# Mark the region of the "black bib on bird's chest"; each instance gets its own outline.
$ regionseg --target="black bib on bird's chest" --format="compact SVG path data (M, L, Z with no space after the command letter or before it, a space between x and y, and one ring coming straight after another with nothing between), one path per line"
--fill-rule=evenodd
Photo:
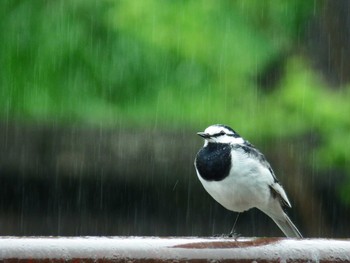
M215 143L208 143L208 145L200 150L197 155L196 160L196 166L199 173L202 178L209 181L220 181L224 179L224 178L228 176L231 168L231 147L229 144Z

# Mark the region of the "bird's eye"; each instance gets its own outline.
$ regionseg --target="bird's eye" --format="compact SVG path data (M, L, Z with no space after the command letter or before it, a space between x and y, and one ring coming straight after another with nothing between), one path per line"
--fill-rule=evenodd
M223 130L221 131L220 132L221 135L225 135L225 133Z

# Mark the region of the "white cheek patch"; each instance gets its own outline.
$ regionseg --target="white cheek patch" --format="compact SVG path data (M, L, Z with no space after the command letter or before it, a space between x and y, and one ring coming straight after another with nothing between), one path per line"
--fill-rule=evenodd
M216 138L213 138L213 142L214 141L218 143L227 143L236 144L240 144L244 143L244 142L243 138L239 137L238 138L231 136L223 135L225 136L220 136Z
M234 138L236 137L231 137L231 142L235 144L243 144L244 143L244 139L241 137Z

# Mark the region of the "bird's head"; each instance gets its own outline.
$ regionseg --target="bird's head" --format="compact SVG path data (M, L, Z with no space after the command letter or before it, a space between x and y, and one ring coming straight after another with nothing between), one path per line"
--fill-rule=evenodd
M220 124L214 124L216 125L212 125L207 128L206 128L204 132L198 132L197 134L200 136L205 139L205 146L209 143L243 143L244 141L240 136L240 135L236 133L233 129L228 126Z

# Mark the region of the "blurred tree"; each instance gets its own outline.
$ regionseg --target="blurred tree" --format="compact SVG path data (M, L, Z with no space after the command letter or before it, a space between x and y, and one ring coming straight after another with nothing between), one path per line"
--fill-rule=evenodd
M126 35L121 35L109 28L105 18L109 5L107 1L89 1L33 1L1 1L2 16L0 37L1 41L1 62L2 66L1 77L1 115L6 115L10 118L28 118L33 120L38 119L43 121L53 119L60 121L111 122L119 107L132 101L135 97L152 93L151 85L158 73L154 69L154 59L147 57L147 46L141 46Z

